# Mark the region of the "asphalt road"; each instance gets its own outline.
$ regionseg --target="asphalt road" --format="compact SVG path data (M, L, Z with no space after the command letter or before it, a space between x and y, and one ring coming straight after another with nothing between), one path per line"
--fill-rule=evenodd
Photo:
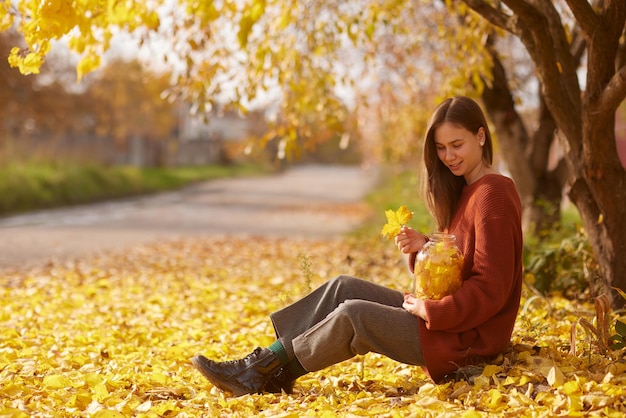
M201 183L178 191L136 198L38 212L10 217L0 218L0 271L29 268L48 262L74 258L162 240L218 235L309 237L313 238L330 237L349 231L360 224L367 214L361 200L376 180L375 172L347 166L303 166L290 169L281 174L267 177L225 179Z

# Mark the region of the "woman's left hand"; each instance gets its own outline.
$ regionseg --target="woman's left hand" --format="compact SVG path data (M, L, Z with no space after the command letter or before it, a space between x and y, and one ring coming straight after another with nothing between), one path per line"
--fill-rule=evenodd
M404 293L404 301L402 307L410 313L417 317L421 318L426 320L426 314L423 300L417 298L413 295L409 293Z

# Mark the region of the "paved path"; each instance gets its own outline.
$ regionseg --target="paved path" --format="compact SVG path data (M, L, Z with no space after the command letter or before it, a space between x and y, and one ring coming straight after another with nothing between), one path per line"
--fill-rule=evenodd
M217 180L198 184L178 191L144 197L33 213L0 219L0 270L27 268L53 260L78 257L103 251L120 249L153 241L198 236L233 234L247 236L331 237L347 231L361 223L367 213L360 201L375 182L375 173L354 167L322 166L303 166L294 168L276 176Z

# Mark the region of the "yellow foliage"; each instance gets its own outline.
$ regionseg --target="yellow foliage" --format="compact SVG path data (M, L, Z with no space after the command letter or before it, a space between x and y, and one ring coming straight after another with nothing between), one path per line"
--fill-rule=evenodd
M18 67L23 74L37 74L49 50L50 41L72 35L69 46L82 55L86 49L90 51L86 56L82 56L81 62L78 66L79 80L84 74L97 68L101 55L108 50L112 27L117 27L131 32L141 27L154 31L158 29L160 20L155 8L159 6L160 1L148 2L133 2L81 0L57 0L53 1L19 0L11 6L6 2L0 2L0 31L5 30L14 24L18 32L23 34L27 47L25 53L13 54L9 61L11 67Z
M387 222L383 227L381 231L381 234L389 239L393 239L397 235L400 233L401 228L407 224L412 218L413 214L404 204L398 210L394 211L390 209L385 211Z
M14 19L13 14L9 13L8 6L6 2L0 2L0 31L4 31L10 29L14 23Z
M196 352L221 361L241 357L258 345L265 346L273 342L273 330L267 315L308 292L309 279L313 287L343 272L401 289L405 267L397 262L397 250L381 243L356 243L344 240L310 240L210 238L157 244L105 256L0 275L0 417L57 416L116 417L212 416L220 417L274 416L284 417L325 416L427 417L554 416L622 416L626 413L625 364L600 354L592 344L575 356L569 354L569 324L582 314L592 320L593 306L552 298L550 316L537 304L530 305L524 314L548 326L537 336L518 320L510 349L494 361L465 376L462 381L433 384L418 367L401 364L377 354L367 354L297 379L294 394L248 395L234 399L212 387L189 363ZM301 268L301 254L306 254L310 264L308 279Z
M490 79L492 62L485 44L486 37L493 29L482 19L455 4L449 4L449 10L428 0L367 1L347 6L342 2L263 0L224 1L178 0L124 1L106 0L17 0L0 2L0 31L13 26L27 44L24 51L9 62L25 74L37 74L48 53L43 46L59 39L69 39L68 47L78 55L76 70L78 81L97 68L108 51L113 35L130 33L133 44L128 49L148 47L157 62L176 63L172 68L179 75L172 88L172 94L194 103L200 114L219 103L244 112L248 105L274 97L282 97L274 103L280 116L270 121L270 130L263 138L250 138L250 143L264 148L270 139L277 144L279 158L297 159L302 152L347 134L356 139L351 142L350 151L357 147L368 160L406 161L416 154L417 140L426 125L426 111L439 101L438 95L479 94ZM350 100L341 99L342 91L350 91Z
M29 52L24 53L19 47L15 47L11 49L8 59L10 66L19 68L20 72L27 75L30 74L38 74L40 70L41 65L43 62L43 56L41 53Z
M83 56L77 65L77 81L81 81L83 77L94 70L99 67L100 63L100 56L92 53L87 55Z

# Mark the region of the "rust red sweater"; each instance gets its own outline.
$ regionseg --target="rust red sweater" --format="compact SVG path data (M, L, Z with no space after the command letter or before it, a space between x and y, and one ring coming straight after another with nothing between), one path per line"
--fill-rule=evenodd
M465 187L449 231L456 236L457 244L464 256L463 285L456 293L439 300L424 301L427 319L419 321L423 352L426 364L425 370L436 383L446 375L463 366L480 362L505 350L509 343L520 303L523 270L522 257L521 205L517 190L512 180L498 174L490 174ZM410 268L414 268L414 257L411 257Z

